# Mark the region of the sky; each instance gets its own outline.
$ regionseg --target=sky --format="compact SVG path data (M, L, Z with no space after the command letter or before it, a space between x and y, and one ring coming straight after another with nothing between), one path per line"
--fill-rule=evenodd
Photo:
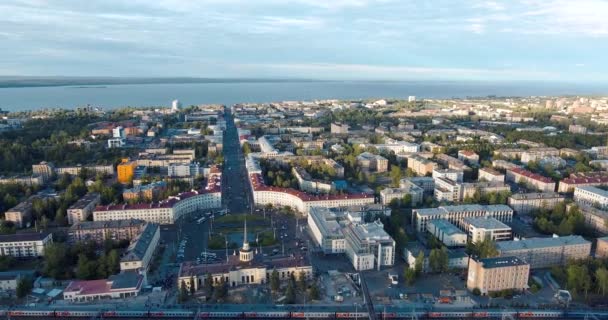
M0 5L0 75L59 76L136 76L248 78L293 78L351 80L519 80L581 82L608 82L608 0L522 0L492 1L470 0L145 0L1 0Z

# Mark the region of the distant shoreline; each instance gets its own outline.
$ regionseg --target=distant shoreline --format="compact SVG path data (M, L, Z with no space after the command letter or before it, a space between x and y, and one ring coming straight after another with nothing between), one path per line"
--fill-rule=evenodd
M299 79L280 79L228 78L124 78L102 77L11 77L0 77L0 88L20 88L43 87L69 87L80 88L103 87L111 85L130 85L137 84L141 85L148 84L211 84L242 83L274 83L297 82L324 82L327 80Z

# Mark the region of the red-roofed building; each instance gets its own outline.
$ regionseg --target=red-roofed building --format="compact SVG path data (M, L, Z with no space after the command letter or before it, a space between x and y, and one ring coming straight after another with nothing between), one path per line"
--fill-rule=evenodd
M555 182L551 179L547 177L537 174L521 168L513 168L506 171L506 180L510 182L523 183L529 188L544 192L554 192L556 186Z
M107 279L96 280L72 281L63 292L64 300L68 300L74 302L83 302L106 298L121 299L138 295L141 289L144 277L134 272L126 272L116 275L114 275Z
M126 220L131 219L137 219L162 224L172 224L179 218L184 215L200 210L217 208L221 208L221 175L217 174L210 177L207 182L207 186L203 189L195 191L185 192L169 198L160 202L133 204L126 204L102 206L96 207L93 216L94 221Z
M563 179L559 183L558 192L566 193L567 192L573 192L576 187L585 186L593 186L608 185L608 176L599 174L593 175L594 174L589 174L584 176L578 175L572 175L568 178Z
M373 204L375 199L373 195L366 194L320 195L314 195L290 188L272 187L265 185L262 176L256 173L250 175L250 182L254 196L254 201L256 205L265 205L270 204L276 206L288 206L307 215L311 207L320 206L330 208L358 205Z

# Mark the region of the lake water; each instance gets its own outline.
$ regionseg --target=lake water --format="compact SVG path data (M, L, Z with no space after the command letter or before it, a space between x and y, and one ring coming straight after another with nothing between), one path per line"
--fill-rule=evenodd
M502 96L585 95L599 95L608 94L608 86L594 85L575 85L551 83L524 83L468 82L378 82L356 81L331 81L327 82L260 82L199 83L177 84L142 84L81 87L46 87L0 88L0 108L11 111L30 110L59 107L64 108L73 108L89 104L109 109L126 106L169 106L172 100L179 99L183 105L216 103L228 105L244 102L267 102L291 100L393 98L407 98L410 94L422 98L444 98L473 96L478 97L491 95Z

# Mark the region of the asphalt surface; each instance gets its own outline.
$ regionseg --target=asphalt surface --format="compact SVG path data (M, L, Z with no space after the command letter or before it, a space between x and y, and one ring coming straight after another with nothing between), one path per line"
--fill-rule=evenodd
M251 211L252 195L248 182L244 156L239 141L238 132L234 122L234 118L229 108L226 108L225 113L226 129L224 133L223 144L223 152L224 160L222 178L222 200L225 208L227 208L229 213L234 214L247 213Z

